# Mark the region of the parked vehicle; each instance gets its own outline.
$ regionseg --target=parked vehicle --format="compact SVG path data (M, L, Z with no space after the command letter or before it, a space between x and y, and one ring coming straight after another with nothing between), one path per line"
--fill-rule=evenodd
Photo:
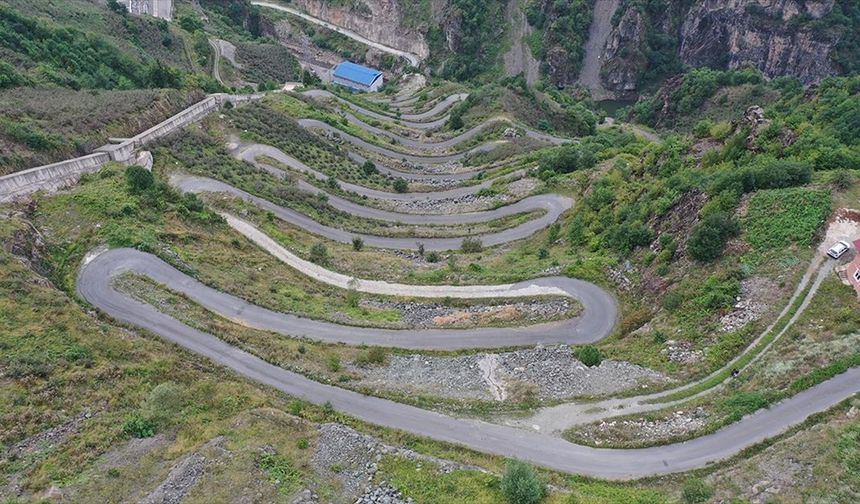
M844 241L839 241L827 250L827 255L834 259L838 259L846 252L850 249L850 245Z

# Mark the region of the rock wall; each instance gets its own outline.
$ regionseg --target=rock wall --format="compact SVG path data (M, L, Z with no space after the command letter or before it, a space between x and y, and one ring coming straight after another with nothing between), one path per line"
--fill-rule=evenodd
M429 56L430 50L422 32L404 28L404 17L401 5L404 0L356 0L349 2L338 2L337 6L326 0L293 0L290 5L313 16L355 32L373 41L404 51L416 54L425 59Z
M814 29L799 21L821 19L833 10L835 0L667 0L660 12L649 12L638 3L624 2L602 54L601 81L605 87L623 96L635 96L641 77L648 65L646 54L653 49L647 46L649 37L662 39L664 44L674 43L676 49L661 58L677 57L679 62L690 66L734 69L743 66L756 66L766 77L795 76L808 85L836 73L831 57L839 37L822 28Z
M828 34L792 26L792 20L801 15L813 19L821 18L833 9L834 0L706 0L697 3L690 11L680 31L680 55L683 62L690 65L735 68L745 65L755 66L767 77L791 75L808 84L835 73L829 56L838 41Z

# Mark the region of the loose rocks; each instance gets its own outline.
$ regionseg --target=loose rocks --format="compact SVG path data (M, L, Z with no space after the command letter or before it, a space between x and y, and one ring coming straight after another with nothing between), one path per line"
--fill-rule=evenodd
M563 346L542 347L496 354L493 383L489 383L480 364L487 354L480 354L455 357L431 357L419 355L392 356L387 366L357 371L363 374L361 383L367 386L411 392L427 393L447 398L492 400L507 396L498 386L510 388L512 384L531 384L537 387L537 398L542 399L560 399L578 396L593 396L610 394L653 383L662 383L668 381L667 377L657 372L625 362L605 361L598 366L588 368L577 360L569 347Z
M461 307L453 307L438 303L420 303L367 300L362 301L362 306L383 309L397 309L400 313L402 322L409 327L426 328L451 327L466 327L511 321L541 322L560 319L572 315L571 311L578 306L569 299L537 299L529 301L499 304L478 304Z

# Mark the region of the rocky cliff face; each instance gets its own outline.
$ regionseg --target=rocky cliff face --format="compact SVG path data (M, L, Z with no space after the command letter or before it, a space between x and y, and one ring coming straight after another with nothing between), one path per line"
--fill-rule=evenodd
M418 30L405 28L403 4L406 0L355 0L347 2L332 2L325 0L292 0L293 6L323 20L358 33L371 40L405 51L417 54L422 58L428 58L430 51L424 35Z
M692 8L680 30L680 55L683 62L693 66L703 66L735 68L746 65L756 66L767 77L790 75L795 76L805 83L811 83L835 73L829 56L838 40L828 34L795 26L801 16L807 19L819 19L833 10L834 0L705 0Z
M623 13L618 24L611 33L601 56L603 62L600 72L600 78L604 87L620 97L635 93L638 80L645 68L647 62L644 51L646 31L643 13L636 9L627 9Z
M788 75L795 76L808 85L836 72L831 56L840 37L810 22L824 17L833 10L835 0L666 0L659 12L650 12L632 2L625 3L603 51L601 77L604 86L620 95L633 95L649 65L654 65L654 56L664 62L670 58L676 58L684 65L734 69L742 66L755 66L768 78Z

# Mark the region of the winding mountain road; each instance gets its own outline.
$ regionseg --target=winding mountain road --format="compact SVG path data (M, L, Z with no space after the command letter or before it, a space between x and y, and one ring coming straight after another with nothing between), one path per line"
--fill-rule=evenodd
M502 456L526 460L552 469L606 479L629 479L690 470L733 456L743 449L763 441L801 423L812 414L823 411L848 398L860 390L860 368L853 369L765 410L760 411L712 434L682 443L642 449L599 449L578 445L553 437L517 428L457 418L319 383L266 362L211 335L189 327L149 305L137 301L112 287L112 279L125 271L142 274L190 296L194 300L223 315L262 327L283 329L293 335L301 335L303 330L321 329L325 323L312 321L312 328L302 327L302 319L268 311L207 287L176 270L152 255L131 249L115 249L87 259L78 276L77 289L81 297L113 318L149 331L255 381L316 404L329 403L336 409L364 421ZM444 340L444 334L418 336L422 331L398 331L400 335L386 335L380 329L363 337L372 337L380 343L387 341L400 346L413 339L421 346ZM362 329L327 324L324 337L363 340L355 334ZM464 330L451 342L458 345L476 331L493 332L480 330ZM507 344L488 333L482 344ZM519 331L529 332L529 328L509 331L515 340ZM586 315L592 307L586 299Z
M246 221L225 214L229 226L288 265L323 283L370 293L424 297L499 298L547 295L567 296L578 300L584 309L580 316L568 320L509 328L397 330L345 326L272 311L202 284L152 255L132 249L116 249L87 256L78 274L77 290L80 297L113 318L151 332L264 385L317 404L331 403L336 409L364 421L498 455L525 460L556 470L607 479L629 479L696 469L726 458L802 423L808 416L828 409L860 391L860 368L855 368L711 434L681 443L641 449L599 449L578 445L532 430L449 416L323 384L268 363L209 334L196 330L113 287L113 279L126 272L135 272L180 293L214 313L239 324L292 337L304 337L330 343L362 344L413 349L455 350L558 343L578 344L597 341L611 333L619 314L615 299L607 292L591 283L564 277L540 278L512 284L489 286L416 286L353 278L317 266L296 256ZM183 190L232 192L278 214L282 218L313 232L337 233L331 238L349 242L355 234L324 227L296 212L278 206L217 181L198 177L179 178L173 181ZM440 215L413 216L364 207L345 200L335 201L346 211L359 211L391 218L415 218L426 223L450 219ZM263 145L237 152L256 163L261 152L315 177L321 174L294 160L290 161ZM336 130L343 139L384 156L401 158L405 155L379 147ZM546 216L558 211L554 205L565 204L561 199L535 197L527 205L546 205ZM415 239L402 239L411 243L379 245L374 236L364 239L370 245L409 248ZM463 153L449 156L411 156L419 162L444 158L460 159ZM302 126L333 131L327 124L306 119ZM480 219L499 214L494 209L465 218ZM432 247L457 248L457 243L438 242ZM493 244L492 236L486 236L484 244ZM812 269L802 283L814 278ZM319 191L308 184L302 188ZM497 234L515 232L518 227ZM381 199L389 193L377 192Z

